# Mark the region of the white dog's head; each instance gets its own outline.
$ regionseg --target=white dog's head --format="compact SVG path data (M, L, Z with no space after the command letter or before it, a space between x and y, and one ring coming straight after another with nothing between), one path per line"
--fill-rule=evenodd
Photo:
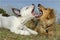
M20 10L15 8L12 8L12 10L17 16L28 17L34 17L35 12L34 11L35 7L33 3L32 5L24 7Z

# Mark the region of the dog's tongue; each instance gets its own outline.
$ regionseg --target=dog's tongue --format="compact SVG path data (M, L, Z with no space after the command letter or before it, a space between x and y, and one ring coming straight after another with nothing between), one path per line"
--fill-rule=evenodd
M37 19L40 15L40 14L34 12L32 13Z
M33 16L35 15L35 12L32 12Z
M37 18L41 15L37 13L35 15L36 19Z

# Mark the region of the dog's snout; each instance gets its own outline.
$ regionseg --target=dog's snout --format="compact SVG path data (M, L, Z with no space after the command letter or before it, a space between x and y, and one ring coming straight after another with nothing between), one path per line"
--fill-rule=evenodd
M42 5L40 4L38 4L38 7Z

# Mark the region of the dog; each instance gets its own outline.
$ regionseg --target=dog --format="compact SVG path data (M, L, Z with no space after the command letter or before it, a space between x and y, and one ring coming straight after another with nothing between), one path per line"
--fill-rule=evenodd
M56 17L53 9L49 8L45 8L43 5L39 4L38 5L38 9L41 15L39 15L41 16L36 19L40 20L35 30L41 35L47 35L50 40L53 40L53 37L56 29L55 28L55 21Z
M32 5L24 7L20 10L15 8L12 8L13 14L14 12L16 16L13 16L5 17L1 15L0 16L0 28L4 28L8 29L12 32L17 33L15 34L26 35L31 35L32 34L37 35L38 33L37 32L26 27L26 25L24 25L26 22L36 16L34 16L35 12L34 11L35 7L33 3Z
M44 36L49 36L47 37L51 40L53 40L53 37L56 29L55 28L55 18L56 20L55 14L53 9L49 8L45 8L43 5L39 4L38 3L38 7L39 13L40 15L36 17L35 18L30 20L26 23L28 23L27 27L28 25L28 28L35 30L37 32L38 32L39 35ZM34 20L35 19L37 20Z

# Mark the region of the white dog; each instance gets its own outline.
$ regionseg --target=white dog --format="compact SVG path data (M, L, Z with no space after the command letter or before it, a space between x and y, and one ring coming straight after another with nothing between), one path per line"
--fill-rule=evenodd
M29 35L33 34L37 35L38 33L28 28L23 24L27 23L25 22L33 18L34 17L36 17L32 14L34 14L34 5L29 5L31 6L27 6L21 9L21 10L14 8L12 8L12 10L17 16L18 17L14 16L4 17L0 15L0 27L2 28L6 28L10 30L10 31L15 33L18 34L25 35Z

